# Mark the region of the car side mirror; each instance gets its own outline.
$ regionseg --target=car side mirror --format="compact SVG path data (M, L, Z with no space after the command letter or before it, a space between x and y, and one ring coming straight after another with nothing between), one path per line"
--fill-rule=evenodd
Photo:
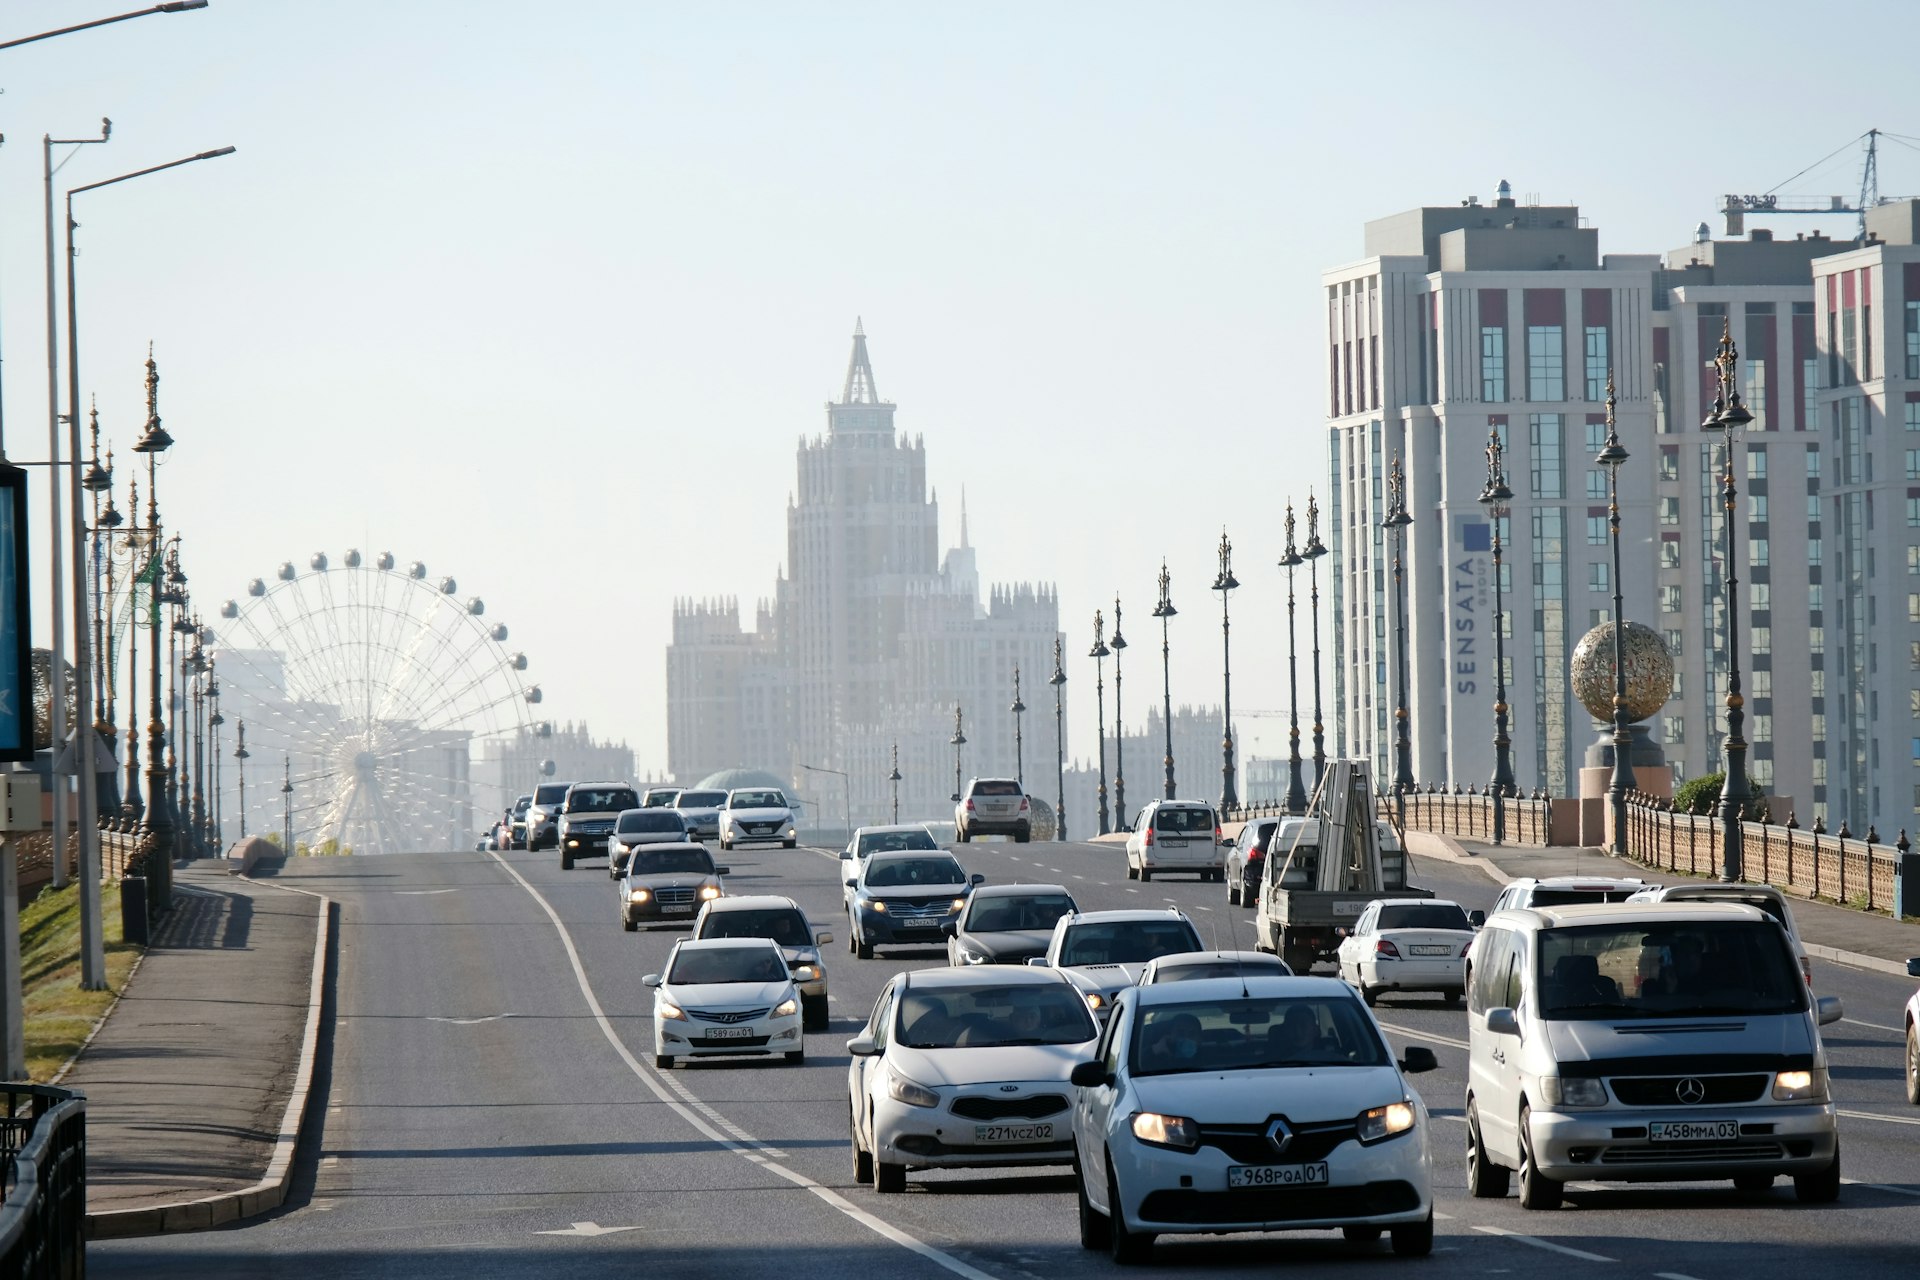
M1077 1063L1071 1070L1068 1082L1077 1087L1090 1088L1104 1086L1111 1081L1103 1063L1095 1061Z
M656 973L650 973L644 975L641 980L643 985L650 988L659 988L662 984L662 978L660 974Z
M879 1050L871 1034L863 1034L853 1038L846 1043L846 1047L850 1055L856 1057L868 1057L875 1056Z
M714 870L716 875L724 876L730 874L731 870L730 866L722 865L717 865Z
M1049 967L1049 962L1045 956L1029 957L1025 962L1027 965L1037 967Z
M985 883L986 877L982 874L976 874L970 876L969 882L970 886L977 886Z
M843 882L847 888L857 888L857 879L848 879Z
M1489 1033L1500 1035L1520 1036L1520 1028L1513 1009L1504 1007L1489 1010L1486 1019L1486 1026Z
M1486 924L1487 912L1480 910L1474 910L1467 913L1467 917L1470 924L1474 929L1479 929Z
M1920 977L1920 957L1907 959L1906 966L1906 971L1909 976Z
M1436 1070L1439 1064L1432 1050L1423 1046L1407 1046L1399 1063L1400 1070L1408 1074L1417 1074Z
M834 940L834 935L829 932L821 932L816 935L816 947L823 947L831 944Z
M843 860L851 860L854 856L853 849L849 846L840 851L839 857Z
M1836 996L1822 996L1817 998L1816 1005L1818 1024L1824 1026L1840 1021L1844 1015L1844 1008L1841 999Z

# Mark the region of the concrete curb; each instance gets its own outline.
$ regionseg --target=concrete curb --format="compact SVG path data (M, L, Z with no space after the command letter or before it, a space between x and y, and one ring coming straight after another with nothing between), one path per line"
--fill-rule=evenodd
M155 1206L87 1214L87 1235L90 1240L203 1230L267 1212L284 1204L292 1177L294 1157L304 1125L314 1070L333 929L332 900L324 895L280 885L269 886L315 898L319 908L306 1023L292 1091L280 1125L273 1153L263 1178L252 1186L229 1192Z

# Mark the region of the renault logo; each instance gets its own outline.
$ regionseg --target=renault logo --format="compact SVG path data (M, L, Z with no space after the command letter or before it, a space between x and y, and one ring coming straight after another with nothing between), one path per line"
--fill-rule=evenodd
M1688 1077L1680 1080L1675 1087L1676 1096L1679 1102L1690 1105L1698 1104L1704 1101L1707 1091L1703 1082L1697 1078Z
M1277 1154L1284 1155L1291 1143L1292 1135L1290 1128L1283 1119L1276 1119L1270 1125L1266 1134L1267 1139Z

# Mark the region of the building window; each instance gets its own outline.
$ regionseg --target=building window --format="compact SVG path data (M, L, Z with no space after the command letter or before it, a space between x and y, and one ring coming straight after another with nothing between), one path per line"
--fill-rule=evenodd
M1663 612L1672 613L1680 613L1682 608L1682 591L1680 586L1676 584L1670 584L1661 586L1661 607Z
M1682 642L1682 631L1675 629L1667 629L1662 632L1663 640L1670 654L1678 656Z
M1822 539L1814 538L1807 543L1807 556L1809 566L1817 568L1823 563L1823 548Z
M1765 415L1766 393L1766 361L1753 358L1747 362L1745 368L1746 379L1745 402L1748 409L1753 416L1753 421L1750 425L1752 430L1763 432L1766 428Z
M1591 591L1605 592L1610 590L1609 577L1609 564L1604 561L1589 563L1589 587Z
M1757 670L1751 673L1751 691L1755 698L1772 696L1771 679L1772 672L1768 670Z
M1563 444L1564 416L1559 414L1534 414L1529 416L1531 449L1532 495L1537 498L1554 499L1565 497L1562 456Z
M1769 626L1754 626L1752 630L1751 652L1755 655L1771 655L1771 631Z
M1768 455L1764 446L1753 446L1748 450L1746 469L1748 481L1766 479L1768 472Z
M1770 550L1768 538L1756 538L1751 541L1750 546L1749 560L1750 566L1761 567L1770 565Z
M1904 405L1904 426L1907 431L1920 431L1920 400L1908 400Z
M1911 545L1906 548L1908 571L1909 575L1920 575L1920 545Z
M1770 584L1764 583L1751 583L1749 587L1749 595L1748 604L1750 609L1754 611L1770 609Z
M1482 389L1481 400L1489 402L1502 402L1506 400L1506 335L1504 327L1482 327L1480 336Z
M1588 470L1586 495L1589 500L1601 501L1608 499L1608 480L1604 471L1597 469Z
M1854 308L1842 308L1841 315L1840 360L1840 385L1855 385L1859 380L1857 371L1858 353L1858 335L1857 314Z
M1904 308L1905 320L1904 333L1905 339L1905 376L1909 379L1920 379L1920 301L1907 301Z
M1683 672L1681 668L1675 666L1670 694L1673 697L1683 697Z
M1658 478L1664 481L1678 481L1678 449L1673 446L1662 446L1660 452Z
M1659 500L1660 508L1660 524L1665 525L1678 526L1680 522L1680 505L1677 497L1664 497Z
M1906 449L1905 454L1905 465L1906 479L1910 481L1920 480L1920 449Z
M1528 398L1535 401L1559 401L1565 399L1563 334L1560 325L1529 326L1527 330L1528 362Z
M1909 593L1908 600L1909 623L1920 623L1920 593Z
M1772 715L1763 713L1755 713L1752 722L1752 735L1755 742L1770 742L1772 738Z
M1910 690L1910 713L1915 718L1920 718L1920 688Z
M1908 497L1906 501L1907 521L1907 527L1920 528L1920 497Z
M1599 402L1605 399L1610 360L1609 351L1609 332L1605 326L1586 326L1584 330L1585 372L1585 400ZM1911 325L1913 313L1910 303L1909 316ZM1910 350L1913 346L1913 339L1909 338Z
M1662 723L1664 743L1668 745L1678 745L1684 743L1684 723L1679 717L1665 717Z
M1588 515L1587 520L1587 544L1593 546L1607 546L1609 533L1607 517L1599 515Z
M1768 494L1750 494L1748 500L1748 516L1750 521L1757 523L1766 523L1769 518L1769 509Z
M1671 569L1678 570L1681 566L1681 551L1680 544L1676 541L1662 541L1660 545L1660 568L1665 569Z

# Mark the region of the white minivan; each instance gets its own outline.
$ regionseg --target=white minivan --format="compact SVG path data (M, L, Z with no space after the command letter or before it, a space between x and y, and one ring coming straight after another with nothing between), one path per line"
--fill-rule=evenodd
M1811 996L1779 924L1752 906L1727 903L1632 903L1501 910L1487 920L1468 956L1469 1065L1466 1098L1468 1186L1475 1198L1505 1196L1511 1171L1518 1171L1523 1208L1556 1208L1566 1181L1732 1181L1741 1191L1764 1192L1780 1174L1791 1176L1801 1202L1830 1203L1841 1187L1839 1141L1820 1026L1843 1016L1838 998Z
M1127 878L1149 882L1156 872L1194 872L1201 882L1224 879L1225 856L1217 814L1209 803L1196 801L1158 800L1150 802L1139 812L1126 844Z

